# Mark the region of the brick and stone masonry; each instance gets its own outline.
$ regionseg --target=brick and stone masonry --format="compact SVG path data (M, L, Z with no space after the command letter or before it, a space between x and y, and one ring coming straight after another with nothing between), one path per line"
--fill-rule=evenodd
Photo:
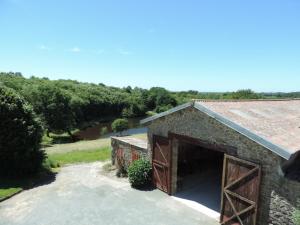
M237 157L246 160L254 162L262 166L262 177L261 182L258 215L258 225L294 225L292 219L292 215L300 198L300 182L292 181L284 177L281 167L286 160L269 150L219 122L200 111L193 108L187 108L152 121L148 126L148 145L150 150L152 147L152 138L154 134L167 137L169 132L200 139L212 143L234 147L237 151ZM173 146L173 172L175 178L176 168L175 162L177 161L176 146ZM172 179L172 185L176 185L176 180Z
M145 140L134 138L128 136L126 137L112 137L111 139L112 153L112 164L117 166L118 167L122 166L126 169L127 169L131 162L137 159L144 158L150 159L149 158L149 152L147 148L147 141Z

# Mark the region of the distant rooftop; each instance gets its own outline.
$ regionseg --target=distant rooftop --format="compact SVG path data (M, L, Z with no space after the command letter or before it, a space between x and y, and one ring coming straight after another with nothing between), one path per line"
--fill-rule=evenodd
M268 148L284 158L289 159L291 155L300 150L300 99L276 99L274 100L227 100L223 101L217 100L195 100L192 102L174 108L168 111L146 119L142 122L146 123L157 118L161 117L188 107L193 107L205 113L244 135Z

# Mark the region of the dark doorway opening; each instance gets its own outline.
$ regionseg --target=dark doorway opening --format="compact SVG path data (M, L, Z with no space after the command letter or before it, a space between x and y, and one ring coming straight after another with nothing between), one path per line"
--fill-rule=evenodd
M219 213L221 204L221 196L222 176L224 153L220 152L182 141L180 141L178 147L177 187L177 191L175 196L180 198L190 200L198 203L210 209Z

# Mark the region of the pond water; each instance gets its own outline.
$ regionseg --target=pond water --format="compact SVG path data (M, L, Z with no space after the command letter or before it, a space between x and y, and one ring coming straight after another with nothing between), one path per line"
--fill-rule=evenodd
M93 140L97 139L101 137L104 137L113 136L117 134L112 131L112 129L111 125L113 121L109 121L105 122L101 122L96 125L86 128L75 133L75 135L78 139L85 140ZM135 118L129 118L128 121L129 125L129 129L122 132L122 135L130 135L142 133L146 133L147 132L147 128L140 125L140 120L144 118L145 117L139 117ZM101 135L101 132L103 128L107 128L108 133Z

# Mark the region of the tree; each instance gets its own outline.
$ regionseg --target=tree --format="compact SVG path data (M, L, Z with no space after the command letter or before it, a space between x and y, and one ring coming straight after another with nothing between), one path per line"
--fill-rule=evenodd
M246 89L242 90L239 90L235 92L232 93L230 98L235 99L257 99L261 98L261 96L250 89Z
M54 85L47 82L48 83L42 83L37 86L31 86L27 89L25 89L24 94L30 101L33 105L35 111L40 115L43 120L48 131L47 133L52 132L67 132L71 137L72 135L71 131L75 124L75 120L71 105L71 97L60 89Z
M177 103L176 99L172 96L170 92L163 88L159 87L154 87L149 90L149 93L147 101L148 107L149 109L153 109L157 112L158 112L160 108L164 107L165 108L171 108L177 105Z
M31 106L11 89L0 85L0 173L3 175L25 175L35 173L41 168L45 155L40 146L43 130L40 122L34 113Z
M120 132L120 135L124 130L128 129L129 126L128 121L127 119L117 119L113 121L112 126L112 130L115 132Z

